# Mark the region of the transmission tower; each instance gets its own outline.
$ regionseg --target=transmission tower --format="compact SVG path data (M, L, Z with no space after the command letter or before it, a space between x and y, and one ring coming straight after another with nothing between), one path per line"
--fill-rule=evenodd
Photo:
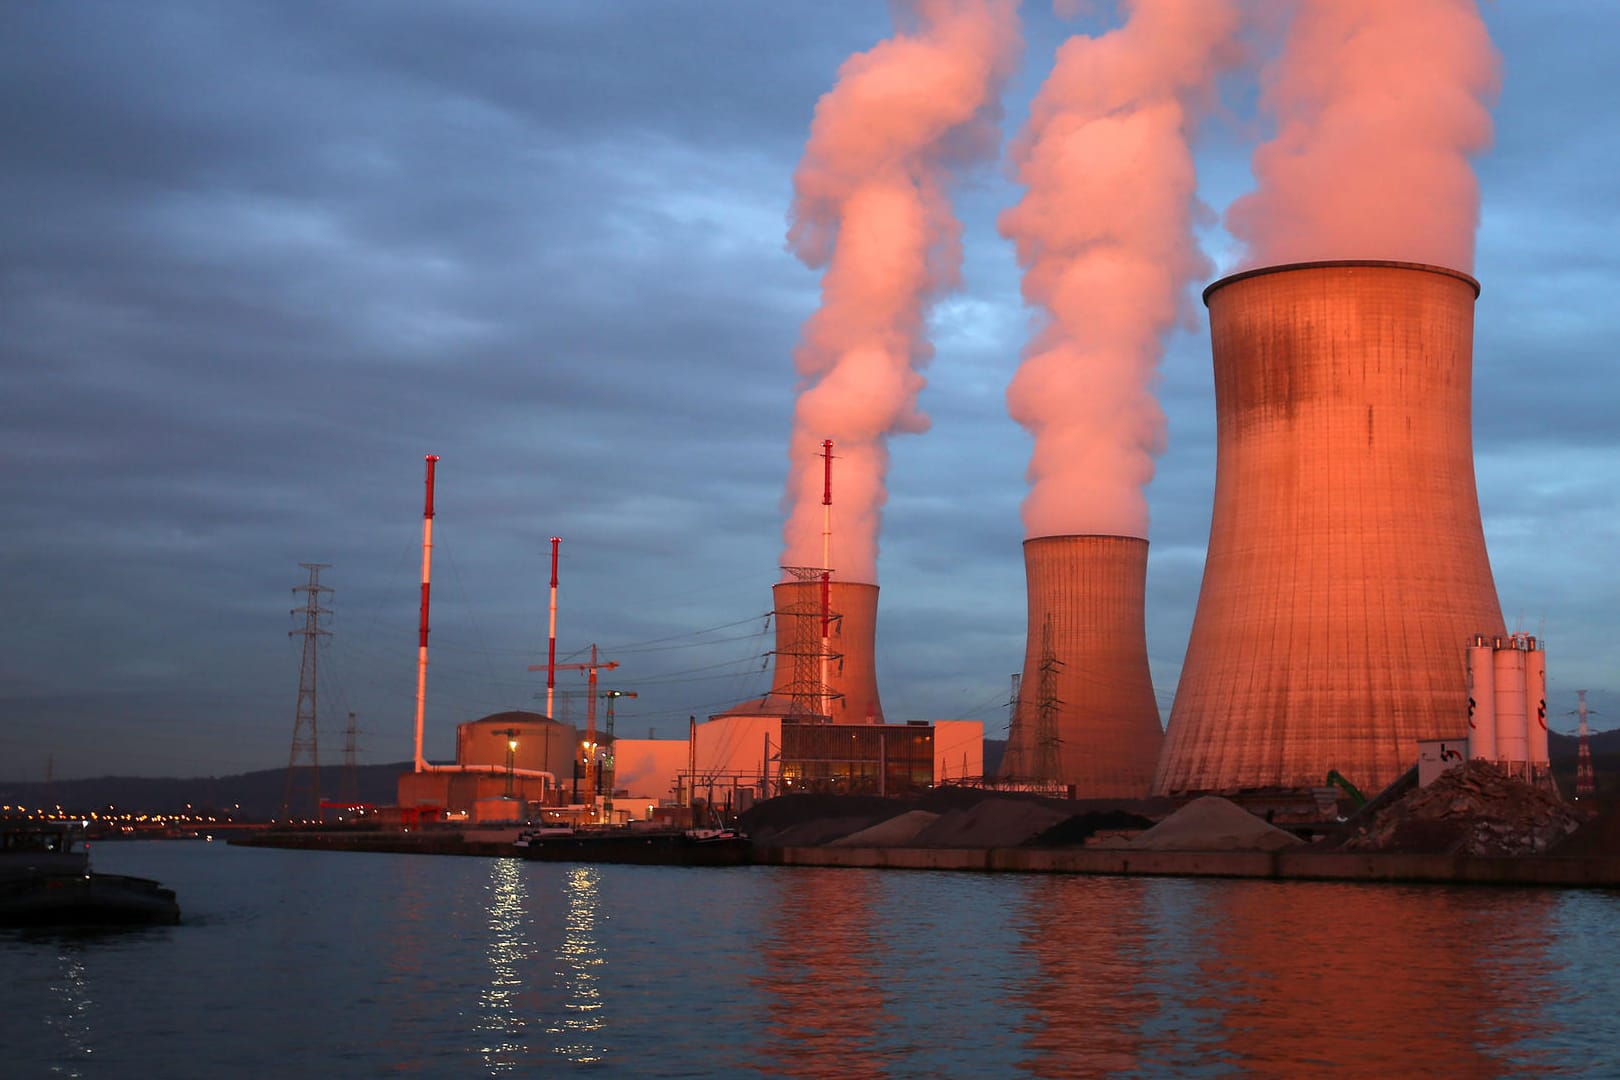
M317 724L317 663L319 639L331 633L320 626L321 617L331 611L320 606L321 593L332 593L332 588L319 584L319 572L331 564L299 563L309 574L308 583L293 588L294 594L303 593L305 597L304 607L292 609L291 614L304 614L304 628L290 631L289 636L304 636L294 733L291 745L282 816L290 822L294 808L307 805L311 818L320 817Z
M1578 757L1574 791L1574 796L1577 800L1595 795L1595 781L1590 752L1589 741L1588 710L1585 690L1578 690L1578 713L1579 720Z
M1021 690L1021 673L1011 673L1010 695L1007 703L1009 711L1008 733L1004 760L999 771L1001 776L1013 780L1025 779L1025 752L1022 744L1025 736L1020 696Z
M1052 646L1052 630L1049 616L1043 623L1041 660L1038 674L1034 777L1041 785L1054 785L1059 779L1059 749L1061 740L1057 730L1057 721L1062 702L1056 697L1056 682L1058 674L1064 665L1056 659Z
M844 696L833 691L822 676L825 665L842 660L842 655L824 647L821 629L821 605L812 589L801 590L793 603L774 613L778 620L789 619L789 648L778 652L778 659L789 657L792 664L792 679L780 689L772 692L788 698L787 718L800 721L830 720L832 700ZM802 582L823 581L827 571L821 568L803 567L783 567L786 572ZM841 622L841 615L829 613L829 620Z
M350 710L345 731L345 742L343 754L344 782L343 797L351 807L359 802L357 764L357 735L356 714Z

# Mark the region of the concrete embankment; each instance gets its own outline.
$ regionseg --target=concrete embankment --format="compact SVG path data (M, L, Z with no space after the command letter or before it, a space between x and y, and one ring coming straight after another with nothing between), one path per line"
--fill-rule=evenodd
M1250 879L1574 887L1620 887L1620 857L1606 855L1583 857L1539 856L1507 857L1383 853L1315 852L1307 850L1203 852L1073 848L937 848L816 846L755 848L754 861L758 865L1011 873L1245 878ZM503 831L352 832L301 830L259 833L230 839L232 845L334 851L497 857L516 857L511 835Z
M1014 848L988 849L818 847L758 848L755 861L766 865L962 871L1246 878L1255 879L1583 887L1620 887L1620 856L1581 857L1538 856L1504 857L1417 854L1284 851L1227 851L1221 852Z
M374 830L308 830L271 830L230 839L229 844L236 846L281 848L287 849L387 853L482 856L518 856L513 846L518 830L477 830L437 829L411 832Z

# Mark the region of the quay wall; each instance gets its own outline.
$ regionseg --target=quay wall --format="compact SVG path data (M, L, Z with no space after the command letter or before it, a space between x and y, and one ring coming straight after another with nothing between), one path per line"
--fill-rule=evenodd
M1158 876L1366 882L1620 888L1620 856L1561 857L1555 856L1488 857L1482 856L1325 852L1286 850L1278 852L1210 852L1069 848L1026 848L758 847L752 857L757 865L980 872ZM408 832L298 830L282 832L270 831L230 838L231 845L338 851L497 857L517 857L512 830L455 830Z
M971 849L802 847L755 850L756 862L770 865L963 871L1047 873L1459 884L1535 885L1574 887L1620 887L1620 856L1578 857L1538 856L1511 857L1290 851L1272 852L1192 852L1109 849Z

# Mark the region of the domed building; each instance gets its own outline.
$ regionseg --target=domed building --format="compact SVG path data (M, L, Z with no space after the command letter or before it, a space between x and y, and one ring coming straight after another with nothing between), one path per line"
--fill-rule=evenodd
M529 818L533 808L563 805L568 799L578 735L574 728L537 713L512 709L457 725L455 765L428 765L422 770L401 775L398 785L398 804L406 813L421 816L466 816L473 821L505 821Z

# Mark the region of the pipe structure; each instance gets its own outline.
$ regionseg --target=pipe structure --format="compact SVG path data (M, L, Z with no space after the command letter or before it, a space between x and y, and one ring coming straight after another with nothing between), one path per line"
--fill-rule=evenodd
M435 466L440 457L430 454L425 457L426 464L419 622L419 634L415 714L414 764L416 772L428 771L423 746L425 701L425 684L428 661L430 590Z
M1525 664L1527 758L1533 778L1548 773L1550 769L1549 738L1546 720L1546 677L1544 644L1531 636L1527 641Z
M424 762L415 772L440 774L449 773L487 773L526 778L538 778L543 781L542 792L559 790L555 774L549 771L520 768L509 769L503 765L485 764L433 764Z
M1494 763L1497 759L1497 733L1494 670L1494 647L1492 639L1477 634L1467 650L1469 689L1468 712L1468 757Z
M1147 796L1164 738L1148 662L1144 614L1148 540L1107 534L1035 537L1023 543L1028 597L1026 650L1015 719L1001 769L1004 780L1046 787L1069 787L1076 798L1142 798Z
M555 662L558 577L558 555L561 538L554 536L550 538L551 548L551 563L548 654L546 693L546 718L556 720L553 712L556 664Z
M833 440L827 438L823 443L824 471L824 491L823 553L821 579L821 658L819 679L823 687L829 686L828 671L831 656L830 633L831 614L830 581L831 569L830 562ZM829 693L824 695L822 707L824 713L831 714L831 697Z
M1418 740L1455 738L1464 730L1467 691L1460 652L1475 635L1502 636L1503 622L1486 550L1475 487L1471 425L1472 340L1477 281L1455 270L1409 263L1348 261L1293 264L1252 270L1217 281L1204 292L1211 328L1218 429L1214 505L1202 585L1154 788L1158 794L1319 785L1332 769L1368 793L1382 790L1416 762Z
M1527 697L1525 652L1519 639L1511 639L1494 653L1494 675L1496 696L1498 761L1509 774L1527 779L1529 755L1526 709Z

